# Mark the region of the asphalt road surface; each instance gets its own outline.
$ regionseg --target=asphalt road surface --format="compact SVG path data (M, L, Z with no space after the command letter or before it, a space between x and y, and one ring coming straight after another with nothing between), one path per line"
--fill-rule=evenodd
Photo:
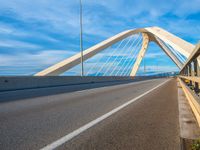
M178 115L177 92L176 81L173 79L156 79L143 81L90 89L72 92L52 94L52 88L33 90L27 90L15 92L0 93L1 102L0 107L0 149L18 150L38 149L45 148L47 145L57 141L56 149L75 149L92 150L97 149L116 150L120 149L124 150L128 149L145 150L175 150L180 149ZM127 103L130 103L125 106L111 115L92 125L94 121L106 115L113 110L122 106ZM80 132L80 128L90 124L92 126ZM70 137L72 132L78 130L71 140L65 140ZM44 91L50 95L40 96L33 96L39 94ZM18 99L6 102L9 96ZM70 87L58 87L54 90L62 90ZM62 145L58 144L60 141L62 144L62 137L66 137ZM20 99L20 97L28 97L30 94L32 98L26 98ZM131 104L129 100L134 100Z

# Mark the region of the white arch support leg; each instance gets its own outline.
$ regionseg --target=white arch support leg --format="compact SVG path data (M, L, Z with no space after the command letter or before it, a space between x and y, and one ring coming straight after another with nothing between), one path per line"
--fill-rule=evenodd
M171 59L178 67L180 70L183 66L183 65L175 55L162 43L159 39L155 37L155 41L154 42L168 55Z
M136 62L135 62L131 72L130 75L131 76L135 76L137 72L141 62L144 56L148 46L149 42L149 38L147 34L145 33L142 34L143 38L143 42L142 47L137 57Z

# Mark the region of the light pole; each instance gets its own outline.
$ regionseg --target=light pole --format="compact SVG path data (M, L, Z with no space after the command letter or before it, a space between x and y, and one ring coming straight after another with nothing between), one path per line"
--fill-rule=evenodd
M80 2L80 44L81 58L81 76L84 76L84 71L83 60L84 62L83 57L83 35L81 34L83 34L82 19L82 0L78 1Z
M146 67L145 62L145 58L143 58L144 66L144 77L146 74Z

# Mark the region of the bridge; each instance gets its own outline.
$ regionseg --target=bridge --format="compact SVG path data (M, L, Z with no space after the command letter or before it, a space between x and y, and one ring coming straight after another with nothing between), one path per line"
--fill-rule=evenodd
M56 149L146 149L178 149L190 147L195 140L200 138L200 55L200 43L194 45L178 37L159 27L149 27L124 31L86 50L49 67L37 73L33 76L11 77L0 77L0 118L1 122L0 129L0 149L41 149L45 150ZM139 68L147 50L150 42L153 42L161 48L177 66L180 70L178 75L164 72L159 75L154 75L141 77L137 75ZM58 76L69 71L82 63L83 61L84 69L83 76Z

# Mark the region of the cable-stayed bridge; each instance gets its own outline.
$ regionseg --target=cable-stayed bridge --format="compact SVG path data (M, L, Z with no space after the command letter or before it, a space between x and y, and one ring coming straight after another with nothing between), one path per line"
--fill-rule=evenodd
M124 31L94 46L83 51L83 55L79 53L37 73L33 76L13 77L0 77L0 116L1 122L0 149L155 149L179 149L191 140L199 139L200 135L200 100L199 96L200 90L200 44L194 45L178 37L159 27L150 27ZM137 76L138 70L148 48L150 42L153 42L163 50L181 71L172 73L167 70L163 72L159 72L145 77ZM58 76L70 71L81 63L81 58L83 61L83 76Z
M164 30L158 27L150 27L148 28L131 30L125 31L114 36L88 49L83 52L83 60L85 61L99 54L99 56L95 58L96 63L93 63L85 74L86 76L89 75L99 76L97 75L106 76L135 76L136 74L150 42L155 42L172 60L179 68L181 68L195 46ZM47 76L58 75L63 73L69 70L75 66L81 63L81 53L79 53L50 67L36 74L36 76ZM96 68L98 66L98 63L102 63L100 67Z

